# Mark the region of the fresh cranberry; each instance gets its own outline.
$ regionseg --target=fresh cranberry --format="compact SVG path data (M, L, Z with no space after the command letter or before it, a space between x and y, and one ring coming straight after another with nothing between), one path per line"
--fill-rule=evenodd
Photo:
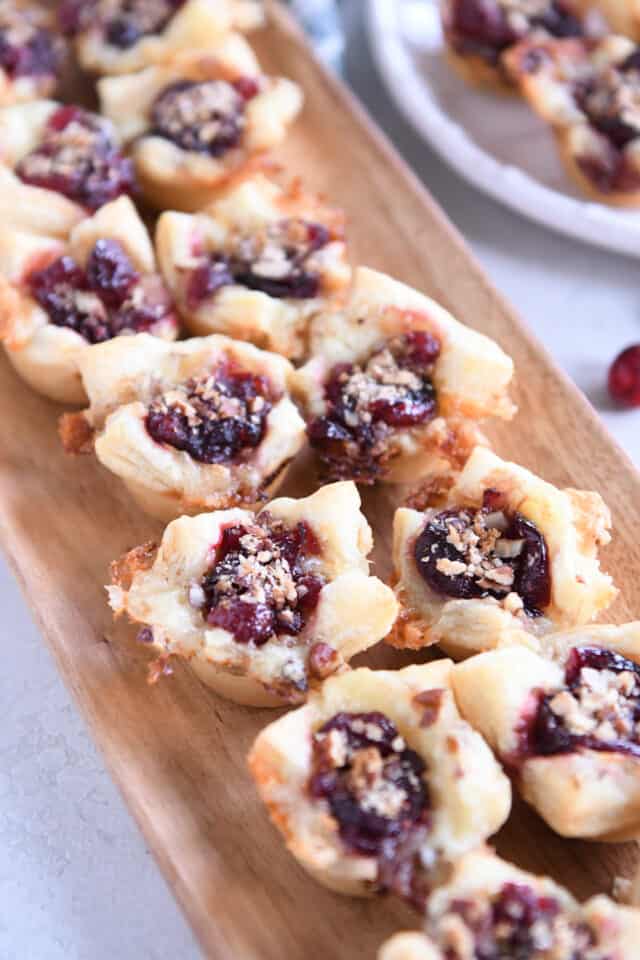
M440 343L426 331L414 331L392 338L375 351L364 365L340 364L333 368L325 386L327 413L309 423L307 432L311 444L319 454L324 473L328 479L350 478L363 483L373 483L384 471L394 431L422 425L432 419L436 410L436 394L431 379L432 367L440 352Z
M247 255L246 246L241 239L237 249L225 254L217 252L191 272L187 284L187 302L193 308L225 286L235 284L264 293L274 298L307 299L316 297L320 290L320 276L308 268L307 262L312 255L331 241L331 235L328 229L320 224L293 219L288 219L273 225L267 237L267 243L282 250L286 263L286 272L278 276L270 276L268 268L261 266L261 252L259 248Z
M368 713L338 713L315 733L313 740L312 772L308 784L309 793L313 798L326 800L337 823L343 843L352 852L392 862L409 835L418 825L428 826L429 796L424 779L425 765L420 756L402 741L395 725L385 714L376 711ZM336 734L341 742L341 760L337 761L330 744ZM374 796L379 797L379 803L371 802Z
M550 602L551 587L548 554L545 540L535 524L517 512L511 514L500 512L498 521L493 521L490 508L484 507L480 510L446 510L432 517L416 539L414 556L418 572L435 592L459 599L494 597L500 600L513 591L519 595L528 614L537 617ZM514 556L501 549L513 543ZM461 564L464 569L458 571L456 566ZM499 521L500 529L493 526Z
M225 528L216 550L215 563L201 583L205 599L202 612L208 624L231 632L238 643L260 645L279 635L295 636L301 633L318 603L323 580L308 571L308 560L319 551L319 544L307 523L301 522L292 528L263 514L255 527L234 526Z
M16 172L24 182L61 193L91 210L95 210L124 193L130 193L134 186L133 166L130 160L119 151L109 126L103 118L75 106L63 106L56 110L50 118L40 145L17 165Z
M608 752L619 752L640 756L640 737L637 726L640 721L640 666L612 650L589 646L573 648L568 658L565 671L565 689L574 696L577 706L582 702L581 694L584 683L583 670L607 671L615 675L626 673L636 679L630 691L616 693L617 705L603 702L602 707L606 715L605 719L611 719L611 735L602 737L594 733L577 733L568 728L565 718L553 710L555 693L540 695L537 709L523 731L523 751L525 755L554 755L572 752L580 748ZM587 713L590 708L591 696L587 691Z
M234 87L244 100L248 101L254 98L259 93L260 87L259 83L255 78L249 77L241 77L232 83Z
M609 393L615 402L626 407L633 407L640 406L640 344L628 347L619 354L610 368L608 378L608 387Z
M31 28L25 22L26 37L21 37L18 42L15 35L16 31L10 27L0 29L0 68L12 79L25 76L51 76L55 75L60 65L59 51L50 32L41 28Z
M146 428L155 442L167 444L187 453L194 459L204 463L230 463L240 460L261 443L266 427L266 419L275 399L272 389L266 378L225 365L200 378L191 380L181 388L184 395L184 404L168 403L161 397L151 405L146 418Z
M221 79L203 82L179 81L162 90L153 104L151 112L151 133L169 140L185 151L205 153L213 157L220 157L239 143L244 128L246 100L231 83Z
M124 332L142 332L150 329L157 323L173 316L173 304L160 279L153 276L140 278L120 245L112 241L99 240L90 254L85 272L69 255L62 257L40 270L33 271L27 278L27 285L32 295L48 315L53 324L73 329L91 343L102 342ZM134 299L130 295L137 287L142 295Z

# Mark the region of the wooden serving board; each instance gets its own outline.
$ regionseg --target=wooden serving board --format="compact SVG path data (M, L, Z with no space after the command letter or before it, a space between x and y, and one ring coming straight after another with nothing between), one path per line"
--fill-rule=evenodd
M91 458L74 460L64 456L55 431L60 410L31 392L3 361L0 396L4 424L0 465L0 539L46 641L152 851L209 956L225 960L341 960L373 957L382 940L400 927L418 926L418 919L391 898L365 902L337 897L312 882L290 857L257 798L245 764L246 753L257 731L276 714L234 706L215 697L184 667L152 687L147 686L145 654L127 625L113 626L103 591L109 562L130 547L159 534L160 528L133 507L119 483ZM623 592L611 615L619 621L639 614L636 583L640 562L640 479L579 391L563 375L489 283L441 211L341 85L320 67L287 14L273 3L270 26L254 40L266 71L293 77L306 91L306 108L280 158L348 212L353 260L385 271L437 298L464 322L495 338L515 358L519 417L491 433L498 453L532 468L554 483L601 490L613 511L615 536L603 559ZM529 810L517 802L511 820L496 841L499 851L526 868L548 872L581 896L610 890L614 876L630 874L635 862L635 848L561 841ZM366 494L365 507L376 534L376 573L387 575L392 513L402 491L387 489ZM382 647L359 660L375 666L401 666L408 657ZM307 493L315 483L307 463L300 463L285 492Z

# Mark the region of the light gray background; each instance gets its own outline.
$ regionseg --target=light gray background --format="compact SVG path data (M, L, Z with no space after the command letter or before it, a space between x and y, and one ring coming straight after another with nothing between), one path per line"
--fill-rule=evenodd
M10 575L0 560L0 601L5 627L5 661L0 680L0 960L192 960L200 955L197 947L94 748L77 713L59 679ZM347 79L465 236L497 287L506 295L599 410L613 434L640 466L640 412L616 412L608 406L603 387L608 362L623 345L640 340L640 296L637 262L600 252L554 235L517 217L463 184L414 136L392 107L374 71L365 37L362 0L345 3L348 30Z

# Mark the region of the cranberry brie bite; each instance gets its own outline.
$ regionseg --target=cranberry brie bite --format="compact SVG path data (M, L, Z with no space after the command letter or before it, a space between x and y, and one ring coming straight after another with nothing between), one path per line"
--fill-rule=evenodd
M353 670L328 679L319 691L313 693L305 706L277 720L259 734L249 755L249 766L274 824L281 830L291 853L312 876L329 888L348 895L365 896L389 890L421 906L430 887L438 881L453 860L482 843L504 823L511 807L511 787L484 740L459 716L451 690L451 662L443 660L395 671Z
M441 14L449 62L464 79L473 85L486 87L502 92L513 92L513 84L501 61L503 53L519 42L529 38L539 39L575 37L584 36L586 26L581 16L580 0L441 0Z
M183 657L206 684L227 698L254 706L274 706L305 701L308 689L343 667L350 658L382 639L397 611L392 590L370 574L367 556L372 547L372 536L353 483L330 485L303 499L278 498L257 514L237 508L175 520L166 528L159 548L145 546L132 551L113 566L114 583L109 589L110 603L116 614L126 612L130 619L143 625L143 637L153 643L158 656L156 675L170 656Z
M283 357L219 335L169 344L143 333L135 337L119 338L89 350L80 358L80 370L91 407L83 413L66 415L61 422L61 437L68 452L86 452L93 447L100 462L122 479L142 509L161 520L239 505L254 506L268 498L282 482L290 462L304 444L304 424L287 392L294 369Z
M263 76L252 50L241 36L232 34L207 54L185 54L163 65L152 66L136 74L102 79L98 85L103 111L118 127L125 140L132 140L132 152L139 181L146 198L159 209L198 210L211 201L225 181L257 160L266 151L279 145L302 106L302 93L299 87L288 79Z
M298 181L283 189L261 174L252 174L222 191L216 201L196 215L167 212L160 217L155 237L160 266L190 330L195 334L224 333L297 359L305 352L309 319L327 308L329 300L347 286L351 272L346 259L343 212L326 207L318 197L302 190Z
M610 604L617 594L610 577L599 569L598 547L609 542L610 513L599 494L571 489L560 490L518 465L501 460L487 448L477 446L442 502L424 511L402 508L395 513L393 551L398 596L403 610L389 640L394 646L415 648L438 642L450 656L460 657L509 642L514 634L519 643L556 629L587 623Z
M306 409L309 440L318 457L322 475L330 479L349 478L368 485L377 481L408 482L461 464L482 436L477 427L478 421L491 415L510 420L516 410L507 393L513 370L512 360L490 339L462 325L433 300L383 274L362 267L355 270L353 287L343 308L314 318L309 331L312 359L296 373L295 389Z
M453 680L461 712L489 741L506 765L512 770L524 797L556 832L564 836L614 841L631 839L640 833L640 622L616 626L597 626L579 628L550 636L539 653L522 646L509 646L473 657L456 667Z
M430 896L425 915L424 932L398 933L379 950L378 960L636 960L640 931L640 911L618 905L604 895L596 896L581 905L562 887L550 879L525 872L502 860L487 850L477 850L459 860L448 883L437 890Z
M0 6L0 107L51 95L56 85L63 58L64 46L52 31L53 16L45 7L22 0L4 0Z
M129 73L168 59L185 50L209 49L232 29L247 30L260 25L264 19L261 0L63 0L59 7L59 21L64 32L75 38L75 47L80 64L88 72L105 75Z
M120 197L80 223L73 229L66 244L50 238L9 230L0 240L0 335L10 360L18 372L34 389L59 402L82 403L88 400L82 385L79 365L81 356L94 345L114 338L144 331L165 339L175 339L178 327L172 300L156 268L152 245L145 227L128 197Z
M529 102L541 117L551 125L564 164L569 175L589 197L613 206L636 207L640 205L640 50L631 39L619 36L610 36L594 44L573 40L551 43L529 41L514 48L505 58L509 70Z
M46 99L0 109L0 214L4 224L38 234L66 237L74 225L106 203L134 190L133 164L120 152L114 126L105 118L76 106L67 106Z

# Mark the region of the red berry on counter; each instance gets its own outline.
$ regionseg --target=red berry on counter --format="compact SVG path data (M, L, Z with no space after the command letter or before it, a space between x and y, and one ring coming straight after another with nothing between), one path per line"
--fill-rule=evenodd
M608 379L608 390L613 400L621 406L630 407L640 406L640 343L624 349L616 358L610 368Z

